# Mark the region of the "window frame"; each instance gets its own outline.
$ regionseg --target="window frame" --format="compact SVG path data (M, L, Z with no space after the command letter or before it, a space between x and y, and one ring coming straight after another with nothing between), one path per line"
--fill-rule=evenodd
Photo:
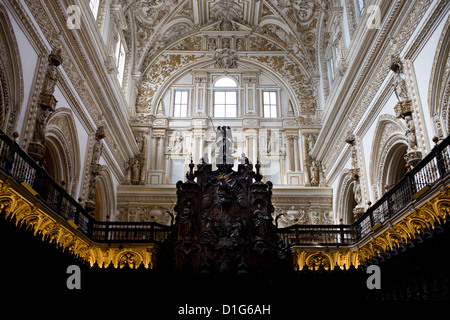
M213 80L212 87L212 117L217 118L235 118L239 117L239 92L240 86L238 80L234 77L227 74L226 75L222 75ZM216 103L216 94L221 92L225 93L224 99L224 104L220 104ZM226 78L227 78L233 81L234 85L230 86L226 85L222 86L216 84ZM234 93L235 104L227 104L227 93ZM216 116L217 112L216 110L217 106L224 106L224 116ZM232 111L233 116L227 115L227 111L230 108L226 106L234 106L235 110Z
M262 90L262 117L268 119L278 118L278 113L279 115L278 108L278 103L279 99L277 90L265 89L267 90ZM269 102L267 105L265 102L265 93L269 93ZM271 97L270 99L271 94L274 94L275 100L275 104L271 103ZM266 106L269 106L269 116L266 115ZM272 111L274 111L275 115L272 114Z
M177 118L185 118L189 116L189 90L185 89L174 89L173 92L173 96L172 113L172 117ZM181 95L181 103L178 104L177 103L177 98L176 100L177 93L182 93L180 94L186 93L186 104L182 103L183 101L183 97ZM178 117L176 114L176 109L177 105L180 107L180 114ZM185 115L182 114L183 108L181 107L186 106Z
M238 116L238 94L237 89L232 90L223 88L213 89L213 95L212 99L213 105L213 117L216 118L237 118ZM225 96L224 104L216 104L216 94L219 93L223 93L221 92L225 93L224 98ZM229 103L231 104L227 104L227 93L234 93L235 99L235 104ZM216 113L216 107L218 106L224 106L224 116L217 116ZM228 110L227 106L234 106L235 108L234 112L232 112L236 115L232 116L227 116L227 110Z
M126 45L121 34L122 33L118 33L118 40L115 49L114 53L115 63L116 61L115 66L117 70L117 78L121 87L123 84L123 82L125 74L125 67L127 55Z

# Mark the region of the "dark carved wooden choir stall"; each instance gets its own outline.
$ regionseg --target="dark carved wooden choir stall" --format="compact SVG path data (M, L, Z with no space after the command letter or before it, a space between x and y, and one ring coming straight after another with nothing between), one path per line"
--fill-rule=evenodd
M176 223L170 245L160 249L171 251L170 262L172 269L178 272L214 273L219 272L243 273L260 271L265 272L287 267L289 255L287 241L278 238L272 216L274 208L271 202L272 182L263 183L259 162L255 165L256 173L246 157L242 155L237 171L233 171L233 159L232 154L233 140L230 127L217 127L216 136L216 171L204 155L194 173L194 165L191 159L185 182L179 181L177 185Z

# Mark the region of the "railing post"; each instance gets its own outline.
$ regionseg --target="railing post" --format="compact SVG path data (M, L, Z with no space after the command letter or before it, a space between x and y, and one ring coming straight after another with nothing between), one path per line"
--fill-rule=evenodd
M6 157L5 166L6 171L10 173L13 165L16 151L17 145L15 142L13 142L8 153Z
M77 225L79 225L80 208L79 206L76 206L76 209L74 219L74 223Z
M298 228L296 226L295 231L295 244L298 244L299 242Z
M341 225L339 226L340 230L340 234L341 238L340 241L341 239L340 243L343 244L345 243L344 234L343 226Z
M386 199L388 208L388 217L391 218L392 216L392 209L391 196L389 193L386 195Z
M370 207L369 211L370 209L369 214L369 218L371 229L374 225L373 220L373 209L372 211Z
M151 225L150 228L150 240L153 241L155 240L154 233L154 225Z
M62 211L62 207L63 197L64 195L62 190L57 190L59 191L57 203L57 213L65 218L68 218L64 216L61 211Z
M107 220L107 222L105 222L105 229L104 240L107 241L108 239L108 237L110 224Z
M94 221L89 215L88 218L89 222L88 220L87 233L87 235L89 239L93 240L93 229Z
M442 178L443 178L445 174L445 169L443 164L443 160L441 152L442 151L436 150L438 148L433 148L435 149L434 151L436 159L438 170L441 179Z

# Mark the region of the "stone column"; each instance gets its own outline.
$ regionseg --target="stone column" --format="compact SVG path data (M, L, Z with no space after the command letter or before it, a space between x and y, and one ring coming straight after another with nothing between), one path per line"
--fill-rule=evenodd
M157 156L156 165L156 169L159 170L164 170L165 154L164 141L165 135L160 134L158 137Z
M157 150L158 136L155 134L152 135L151 144L151 155L150 168L151 170L155 170L156 169L156 165L157 153L156 155Z
M298 140L298 136L294 136L293 138L294 148L294 165L295 171L300 171L300 166L299 149Z
M286 171L293 171L293 166L292 147L292 142L293 136L291 135L286 135L286 145L285 143L286 149Z
M258 155L258 135L254 135L252 141L253 139L252 146L252 154L253 164L255 164L257 163Z

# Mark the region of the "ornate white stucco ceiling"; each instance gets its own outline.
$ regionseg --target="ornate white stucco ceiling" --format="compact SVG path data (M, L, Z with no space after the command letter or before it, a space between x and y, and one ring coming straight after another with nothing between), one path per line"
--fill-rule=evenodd
M144 70L155 53L166 48L179 39L195 33L207 26L223 20L231 20L251 29L253 33L257 33L271 39L285 50L295 54L307 70L311 73L316 69L317 60L317 50L318 26L323 12L327 11L330 6L329 0L314 0L310 1L300 0L120 0L127 22L127 28L125 32L128 44L134 55L134 70Z

